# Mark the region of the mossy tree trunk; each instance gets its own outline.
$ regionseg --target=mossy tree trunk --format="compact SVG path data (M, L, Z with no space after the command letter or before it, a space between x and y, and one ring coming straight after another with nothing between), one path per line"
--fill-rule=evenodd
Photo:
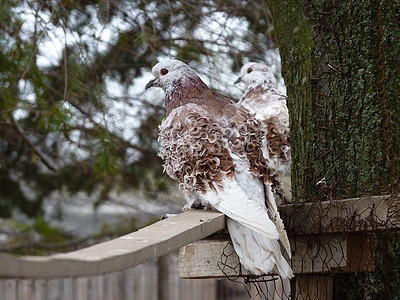
M400 63L400 0L349 0L345 1L321 0L266 0L274 19L275 29L280 48L282 60L282 73L287 86L292 135L291 139L293 160L292 175L292 187L295 201L322 200L328 198L339 198L356 197L367 194L391 194L399 188L400 168ZM316 184L325 177L325 186Z

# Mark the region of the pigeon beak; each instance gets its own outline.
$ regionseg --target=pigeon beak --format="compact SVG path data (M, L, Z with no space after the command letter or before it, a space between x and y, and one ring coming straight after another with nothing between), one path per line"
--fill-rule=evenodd
M146 84L145 88L146 90L151 87L155 85L156 78L155 78L151 80Z
M241 83L242 77L239 77L234 83L235 84L239 83L240 81Z

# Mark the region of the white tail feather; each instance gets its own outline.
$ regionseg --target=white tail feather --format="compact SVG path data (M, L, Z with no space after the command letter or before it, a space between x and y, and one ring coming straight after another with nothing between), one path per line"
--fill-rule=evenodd
M241 264L248 270L255 275L267 274L273 271L277 271L282 278L287 278L289 279L293 277L293 271L281 253L279 244L277 240L270 239L253 231L232 219L227 219L227 225L235 250L239 257Z
M278 231L275 224L267 217L267 210L258 203L250 199L242 190L234 179L226 179L224 181L223 188L218 189L217 192L213 191L208 191L202 195L202 198L207 201L217 210L223 213L232 219L271 239L277 240L279 237Z

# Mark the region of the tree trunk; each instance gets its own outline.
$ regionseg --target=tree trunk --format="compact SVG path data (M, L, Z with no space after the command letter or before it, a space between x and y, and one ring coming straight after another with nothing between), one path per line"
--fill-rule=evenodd
M282 73L287 86L291 126L291 136L293 164L292 169L292 183L293 197L295 201L304 201L355 197L368 194L380 195L393 193L399 186L400 165L399 161L400 151L400 72L399 68L400 46L400 0L364 1L353 0L343 1L282 0L278 1L266 0L274 19L274 23L282 59Z

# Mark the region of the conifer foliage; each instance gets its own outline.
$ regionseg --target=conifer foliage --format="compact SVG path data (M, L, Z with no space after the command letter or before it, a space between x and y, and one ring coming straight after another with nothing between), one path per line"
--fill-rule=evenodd
M54 191L63 189L73 193L80 191L92 192L101 189L99 201L106 200L108 192L113 186L147 188L143 179L151 173L156 190L166 188L166 179L162 174L161 162L155 154L157 150L157 127L164 114L161 96L145 96L140 79L160 57L177 58L195 65L207 65L221 57L229 61L228 67L236 72L243 63L243 57L250 59L262 59L267 48L274 48L272 22L268 10L263 2L221 1L112 1L71 0L27 1L0 1L0 142L0 217L8 217L15 208L28 215L35 215L41 212L43 200Z

